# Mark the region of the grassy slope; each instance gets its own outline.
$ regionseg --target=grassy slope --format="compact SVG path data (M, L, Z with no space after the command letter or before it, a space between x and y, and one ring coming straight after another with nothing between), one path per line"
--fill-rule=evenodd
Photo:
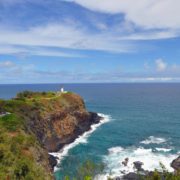
M62 108L85 109L82 99L70 92L66 93L56 94L53 92L41 92L43 93L35 92L27 92L19 93L15 99L5 101L0 99L0 112L10 112L11 114L1 117L0 118L0 179L30 179L34 180L47 179L53 179L49 173L48 160L47 152L41 147L36 138L32 133L27 130L27 122L31 120L31 116L34 114L40 114L41 117L45 117L47 114Z
M26 114L30 110L34 111L38 109L37 105L41 98L54 98L54 93L43 94L39 94L35 93L33 97L23 97L22 93L20 98L6 101L0 100L0 112L10 112L11 114L1 117L0 118L0 180L7 179L24 179L33 180L53 179L48 170L47 164L48 164L47 154L40 145L37 141L35 137L31 133L27 133L25 125L25 121L22 114ZM43 162L40 158L44 158Z

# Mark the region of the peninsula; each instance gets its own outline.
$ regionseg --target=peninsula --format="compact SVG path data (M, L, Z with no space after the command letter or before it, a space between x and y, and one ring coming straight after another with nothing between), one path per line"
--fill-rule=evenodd
M86 131L90 130L92 124L100 122L101 118L96 113L88 112L86 109L84 101L79 95L69 92L33 92L25 91L20 93L14 98L10 100L0 100L0 155L1 167L0 176L2 180L13 179L21 179L25 178L38 180L45 179L53 179L53 167L57 164L56 159L49 154L49 152L58 152L63 146L72 142L80 135Z

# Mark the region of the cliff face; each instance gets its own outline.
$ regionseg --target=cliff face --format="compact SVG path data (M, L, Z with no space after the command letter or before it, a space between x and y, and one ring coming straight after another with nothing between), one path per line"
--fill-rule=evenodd
M49 156L48 152L54 152L60 150L64 145L72 142L81 134L86 131L89 130L91 125L100 121L100 117L95 113L87 112L83 99L78 95L71 93L61 93L57 94L52 92L46 93L34 93L29 91L18 94L16 98L11 100L6 101L0 100L0 113L3 114L0 118L0 167L4 167L0 171L0 176L4 179L10 178L15 179L22 179L27 177L33 179L53 179L52 172L53 172L53 168L56 164L56 160L51 156ZM13 165L9 166L6 162L7 160ZM10 159L6 157L15 157ZM18 162L20 158L22 162ZM20 167L22 163L24 167Z
M66 144L70 143L76 139L79 135L86 131L90 129L90 126L94 123L99 123L100 117L95 113L91 113L86 110L83 99L79 96L75 94L71 93L64 93L54 98L44 99L38 102L38 106L42 108L41 109L32 113L32 111L27 117L27 113L25 118L30 117L27 121L27 125L28 129L34 133L38 139L49 152L54 152L59 150Z

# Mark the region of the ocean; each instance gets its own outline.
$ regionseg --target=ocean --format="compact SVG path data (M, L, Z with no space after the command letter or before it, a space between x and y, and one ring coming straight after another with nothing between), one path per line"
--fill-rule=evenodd
M153 84L149 83L120 83L118 84L47 84L25 85L0 85L0 98L7 99L14 97L17 92L25 90L42 91L56 91L60 90L61 86L64 86L65 90L77 93L83 97L85 101L87 109L90 111L100 113L104 118L101 124L93 125L92 130L80 137L73 143L65 147L63 151L54 154L61 158L55 172L56 180L62 180L65 175L74 176L85 161L90 160L98 164L104 164L105 167L103 172L96 178L101 180L110 175L114 176L133 171L133 167L132 163L135 161L141 161L144 163L143 168L147 170L160 169L160 161L171 172L170 162L180 154L180 84L176 83L157 83ZM123 167L122 162L125 158L129 158L129 163L128 167Z

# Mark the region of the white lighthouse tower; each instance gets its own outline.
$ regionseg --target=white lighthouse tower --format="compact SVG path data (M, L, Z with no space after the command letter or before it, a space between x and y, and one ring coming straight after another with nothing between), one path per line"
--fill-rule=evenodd
M61 93L64 93L64 89L65 88L61 87Z

